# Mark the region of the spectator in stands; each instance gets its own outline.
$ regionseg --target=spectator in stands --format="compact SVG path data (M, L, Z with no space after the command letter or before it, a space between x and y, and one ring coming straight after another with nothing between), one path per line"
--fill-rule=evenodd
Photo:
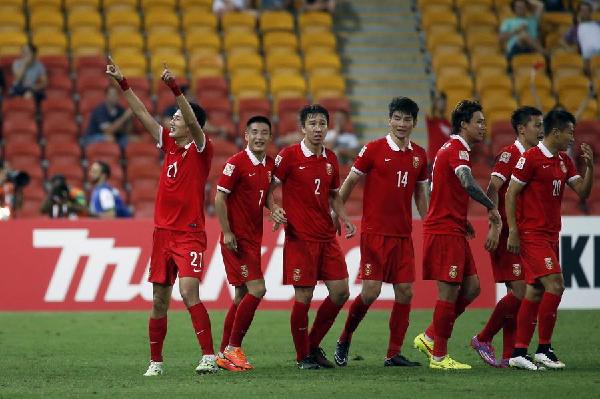
M451 125L446 115L447 109L447 98L445 92L432 93L432 106L431 113L426 118L426 122L428 138L428 152L427 157L430 164L432 163L439 149L450 137L452 129Z
M538 39L539 20L544 10L544 4L538 0L511 0L511 6L514 16L508 18L503 21L500 27L500 33L499 37L502 42L506 44L506 54L509 62L515 54L537 52L546 55L546 51L542 46Z
M324 141L324 145L335 152L341 164L351 164L356 156L360 147L360 143L355 134L347 129L350 119L348 113L343 110L337 110L333 116L333 127L326 134Z
M91 166L88 173L89 182L94 185L90 200L90 215L99 218L131 217L132 215L130 211L121 197L118 190L114 188L107 182L110 177L111 172L110 167L107 163L100 161L95 161Z
M576 46L584 59L584 66L586 73L590 73L590 59L595 55L600 54L600 22L592 20L593 9L590 3L582 1L578 6L574 16L574 25L565 33L563 43L569 46Z
M10 181L8 177L9 169L8 164L1 160L0 161L0 221L9 220L14 210L14 184Z
M562 12L566 11L563 2L563 0L544 0L544 10L548 12Z
M9 93L10 96L21 96L25 98L34 98L38 103L45 98L45 91L48 81L46 70L44 66L37 58L37 48L31 44L27 44L22 47L22 56L14 61L12 65L12 70L14 77L13 83Z
M109 141L117 141L122 149L127 145L128 136L131 132L132 123L131 122L132 110L123 108L119 103L119 92L116 87L109 85L106 90L105 102L101 103L92 111L84 140L86 145L94 142Z
M246 10L248 6L246 0L213 0L213 13L219 17L223 15L224 13L234 11L241 11Z
M302 7L302 11L325 11L333 14L335 10L336 4L335 0L304 0Z
M294 0L260 0L260 10L264 11L265 10L281 10L294 11Z
M40 208L41 213L48 215L51 218L75 218L78 216L85 216L87 213L87 204L84 191L77 188L70 188L66 180L65 176L59 174L52 177L50 181L50 188L47 195Z

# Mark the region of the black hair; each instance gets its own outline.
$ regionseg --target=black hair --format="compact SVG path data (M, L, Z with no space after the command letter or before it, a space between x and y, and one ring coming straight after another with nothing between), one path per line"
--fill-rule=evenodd
M326 119L327 123L329 123L329 114L326 108L318 104L310 104L312 105L307 105L301 109L299 114L300 120L300 126L304 126L307 119L309 115L322 114Z
M453 134L459 134L461 127L461 122L470 123L474 113L482 111L482 107L477 101L471 100L461 100L456 106L452 113L451 118L452 130Z
M29 48L33 55L37 55L37 50L38 52L37 46L36 46L32 43L30 42L25 45Z
M404 114L410 114L415 122L418 115L419 109L418 105L414 101L409 98L405 97L395 97L389 104L388 109L389 107L389 117L391 118L394 112L398 111Z
M512 113L511 118L511 124L513 129L516 134L518 134L518 126L520 125L525 126L533 116L541 116L544 114L540 110L534 107L530 106L523 106L518 108Z
M190 105L192 109L196 119L201 127L202 128L204 128L206 121L206 113L204 109L199 105L197 103L191 102L190 101Z
M270 121L268 117L261 115L256 115L249 118L246 124L246 128L249 128L251 124L256 123L263 123L268 125L269 127L270 132L272 127Z
M510 4L510 8L513 13L515 12L515 4L519 1L520 1L524 2L527 7L528 4L526 0L512 0Z
M561 131L566 128L568 123L576 124L576 120L573 114L565 110L552 110L548 112L544 118L544 136L548 136L552 131L553 129L557 129Z
M100 167L102 175L103 173L106 177L106 179L109 179L111 175L111 170L110 166L106 162L98 160L94 162L97 163Z

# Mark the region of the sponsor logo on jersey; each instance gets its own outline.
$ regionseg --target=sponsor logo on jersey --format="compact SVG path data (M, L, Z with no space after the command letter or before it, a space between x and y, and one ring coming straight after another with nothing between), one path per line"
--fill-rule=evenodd
M231 177L233 172L235 168L235 165L229 164L231 163L226 163L225 168L224 166L223 174Z
M525 163L525 159L524 157L520 157L516 165L515 166L516 169L523 169Z
M499 162L508 163L511 157L511 153L509 152L502 152L499 158Z
M249 274L247 265L241 265L241 273L242 277L247 278Z
M544 258L545 265L547 269L551 270L553 267L553 262L551 257L546 257L548 258Z
M414 156L413 159L413 166L415 169L419 167L420 162L420 158L416 156Z
M459 150L459 159L462 160L469 161L469 155L468 151L461 150L460 152Z
M457 277L458 273L458 266L452 265L449 269L449 277L453 279Z
M512 265L512 271L513 275L517 277L521 275L521 265L517 263Z
M366 263L364 266L364 275L366 276L370 276L372 272L372 265L370 263Z
M326 166L326 171L327 175L332 175L333 169L332 165L329 163L327 163Z
M293 278L292 276L293 281L299 281L301 277L301 270L297 268L295 269L293 269Z

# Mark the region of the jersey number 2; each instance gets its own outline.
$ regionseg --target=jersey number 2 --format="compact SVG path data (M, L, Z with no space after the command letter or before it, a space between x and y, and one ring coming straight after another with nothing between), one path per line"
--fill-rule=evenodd
M197 273L201 271L202 261L202 252L200 252L190 251L190 258L191 256L190 264L193 268L193 271Z
M172 164L168 165L167 176L167 177L171 178L175 178L178 170L177 167L177 161L176 161Z
M318 178L314 180L315 182L316 187L315 190L315 194L318 195L320 194L320 186L321 180Z
M561 187L561 181L559 180L553 180L553 196L557 197L560 195Z

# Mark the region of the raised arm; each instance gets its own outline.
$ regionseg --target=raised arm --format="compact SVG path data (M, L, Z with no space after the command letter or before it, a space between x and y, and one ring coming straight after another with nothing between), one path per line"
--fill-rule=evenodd
M571 181L567 183L578 195L583 201L588 198L591 192L592 185L594 174L594 169L593 152L590 146L586 143L582 143L581 148L583 152L582 157L584 159L586 166L586 170L583 178L578 178Z
M156 121L148 111L145 106L129 86L128 82L110 56L106 71L106 74L110 76L118 83L122 90L125 98L134 115L138 118L147 131L151 134L154 139L158 142L160 141L161 128L160 124Z

